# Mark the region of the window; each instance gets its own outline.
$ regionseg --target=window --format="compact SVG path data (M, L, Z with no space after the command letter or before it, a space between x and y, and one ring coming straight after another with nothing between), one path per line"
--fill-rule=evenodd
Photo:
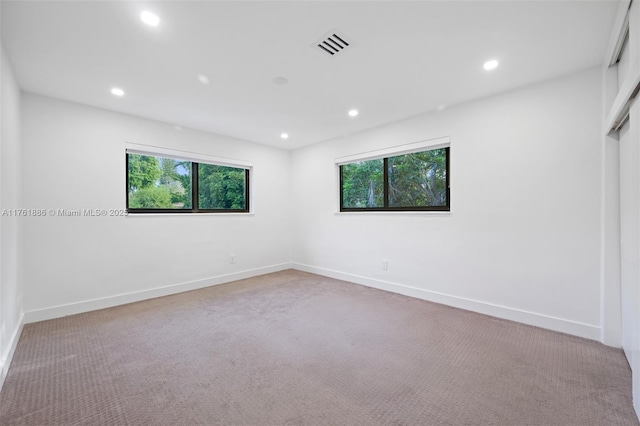
M340 211L450 211L449 173L449 146L398 155L340 164Z
M184 213L249 212L249 169L224 165L211 164L158 155L126 152L127 209L129 213Z

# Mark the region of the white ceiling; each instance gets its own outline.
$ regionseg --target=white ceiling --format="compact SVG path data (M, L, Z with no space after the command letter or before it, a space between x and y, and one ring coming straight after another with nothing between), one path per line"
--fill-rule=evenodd
M601 63L617 7L617 1L342 1L338 2L278 1L154 1L72 1L67 2L2 1L2 40L23 90L257 142L291 149L355 132L446 106L596 66ZM354 44L334 58L311 47L313 42L332 28L347 36ZM163 20L157 28L145 26L138 16L143 9L154 12ZM501 65L492 72L482 70L484 60L497 58ZM127 91L123 98L115 98L109 91L115 85ZM360 116L351 119L346 112L352 108L360 109ZM285 86L273 83L275 77L286 77L289 82ZM207 75L210 85L199 83L197 74ZM291 136L285 141L279 137L283 131Z

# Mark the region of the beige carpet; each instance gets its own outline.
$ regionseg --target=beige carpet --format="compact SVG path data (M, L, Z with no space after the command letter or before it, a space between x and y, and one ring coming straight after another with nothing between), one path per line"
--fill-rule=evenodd
M630 370L622 352L599 343L297 271L286 271L224 285L25 326L0 398L0 424L61 425L415 425L639 425L632 408Z

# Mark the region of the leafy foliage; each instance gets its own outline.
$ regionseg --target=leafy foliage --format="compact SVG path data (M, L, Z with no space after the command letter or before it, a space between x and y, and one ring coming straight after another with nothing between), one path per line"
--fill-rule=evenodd
M342 187L343 207L352 208L366 208L383 207L384 203L383 198L383 159L372 160L346 164L342 166Z
M387 206L391 208L434 207L447 205L447 149L443 148L387 158ZM384 158L347 164L341 166L342 178L342 208L381 208L385 206Z
M175 169L181 171L177 175L177 180L182 188L183 188L183 192L180 197L173 199L173 202L178 203L183 202L185 208L192 208L192 175L193 171L192 167L192 163L189 161L180 160L182 161L175 161L174 165Z
M246 209L245 188L245 170L231 167L207 164L199 164L198 176L199 194L199 209L225 209L238 210Z
M136 190L129 198L129 208L172 208L171 194L166 187L154 186L148 186Z
M170 209L192 209L192 179L193 167L192 162L161 157L132 154L128 154L129 166L128 174L129 198L129 208ZM245 170L236 168L206 164L199 164L198 179L199 189L198 200L200 209L246 210L245 187Z
M415 207L442 206L446 205L447 190L446 185L446 149L440 149L427 151L393 157L388 158L389 207Z
M136 191L135 190L153 185L160 177L162 173L157 157L151 156L128 154L128 183L130 190Z

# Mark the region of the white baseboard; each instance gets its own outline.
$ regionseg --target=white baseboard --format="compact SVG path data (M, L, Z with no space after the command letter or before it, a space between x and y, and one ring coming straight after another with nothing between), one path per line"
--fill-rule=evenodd
M292 263L284 263L275 265L202 279L175 284L158 288L140 291L84 301L25 312L24 317L26 323L30 323L52 319L111 307L169 295L202 288L226 283L293 268Z
M600 327L587 324L541 314L493 304L404 285L323 268L299 263L293 263L293 268L298 270L316 274L405 295L496 317L539 327L598 341L600 337Z
M24 314L21 314L19 319L18 324L11 337L9 346L5 354L0 354L0 391L1 391L6 378L19 340L24 326Z
M25 312L21 321L20 332L24 323L31 323L120 305L226 283L293 268L299 270L405 295L492 316L552 330L599 341L600 335L600 327L569 320L465 298L357 275L299 263L283 263L265 267L176 284L159 288L101 298ZM8 365L2 367L8 369Z

